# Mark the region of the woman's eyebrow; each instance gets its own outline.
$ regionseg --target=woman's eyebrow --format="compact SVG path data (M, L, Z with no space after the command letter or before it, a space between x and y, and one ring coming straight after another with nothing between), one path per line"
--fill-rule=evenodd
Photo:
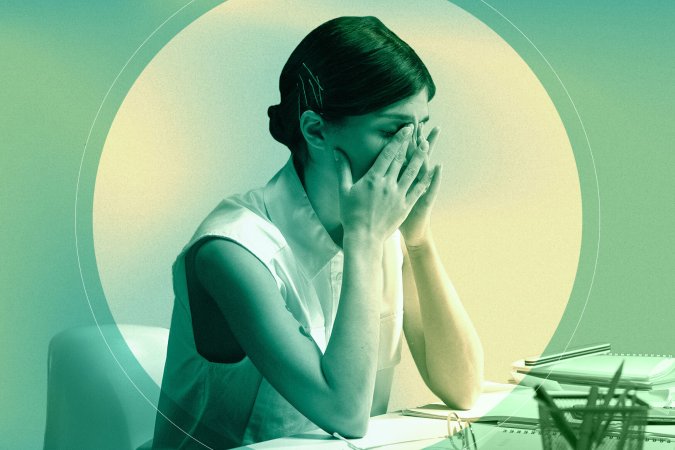
M396 119L404 121L413 122L415 118L411 115L395 113L384 113L378 115L380 119L381 118ZM419 120L419 122L425 122L429 120L429 115L426 115L425 117Z

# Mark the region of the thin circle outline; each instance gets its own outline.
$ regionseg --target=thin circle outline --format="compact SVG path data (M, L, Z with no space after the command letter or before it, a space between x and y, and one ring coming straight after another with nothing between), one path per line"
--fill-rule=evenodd
M135 389L142 397L150 405L170 423L193 440L206 448L213 450L213 449L188 433L157 408L159 407L151 401L132 379L113 351L101 328L93 309L84 278L81 264L79 242L77 232L78 206L80 183L84 161L91 136L101 111L111 91L124 71L145 44L162 28L172 19L197 0L191 0L178 9L168 17L147 36L132 53L111 83L102 100L91 124L85 143L79 167L75 195L75 215L74 219L76 256L82 285L89 308L96 326L109 352L126 377Z
M172 19L198 0L190 0L168 17L147 36L130 56L114 78L104 96L94 117L87 136L80 161L76 186L74 225L76 254L80 278L87 302L96 326L109 352L126 377L143 398L160 414L173 425L199 444L207 448L211 448L188 433L175 423L163 413L158 408L142 391L131 378L116 356L101 329L97 318L94 312L84 278L80 256L80 250L77 232L78 214L78 204L83 165L90 139L101 111L111 91L124 71L145 44L162 28ZM594 283L598 263L601 234L601 217L600 190L595 161L590 142L583 121L573 100L562 80L548 60L539 49L526 34L499 10L484 0L479 1L497 14L516 30L535 50L551 71L562 88L573 109L582 131L589 151L595 184L598 206L597 211L598 217L597 240L593 270L586 297L580 314L571 335L565 346L564 351L568 348L580 324L588 304ZM447 0L465 11L481 23L487 24L459 6L451 0Z

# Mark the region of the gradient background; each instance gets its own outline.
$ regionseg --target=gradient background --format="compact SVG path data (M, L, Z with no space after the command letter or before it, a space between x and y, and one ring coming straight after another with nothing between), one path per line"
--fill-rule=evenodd
M285 162L290 152L269 136L266 109L278 101L278 77L286 58L309 31L327 19L348 14L378 16L418 52L433 75L438 92L429 106L431 125L444 130L432 157L445 165L444 179L431 222L440 255L483 341L486 355L486 376L491 380L506 381L511 361L543 351L560 320L574 282L581 242L581 195L574 157L565 129L548 94L527 65L501 37L471 15L444 0L426 1L424 10L410 10L408 1L314 0L310 9L303 0L230 0L199 18L161 49L136 80L116 114L100 156L94 192L93 231L98 276L107 302L100 309L118 322L169 327L173 299L170 266L197 225L224 196L262 186ZM398 368L390 405L393 410L437 400L423 383L404 344L403 363Z
M115 82L113 90L107 91L135 50L163 22L188 2L166 1L138 2L59 2L58 7L46 2L11 2L0 5L0 166L3 173L0 192L2 264L0 306L0 448L40 448L44 429L46 385L46 356L49 339L64 328L93 323L81 280L75 244L75 196L79 191L77 233L85 280L95 306L105 304L95 267L92 210L97 163L108 132L122 101L150 60L185 26L220 2L191 2L146 41ZM579 266L569 306L551 345L560 346L568 341L587 297L588 304L573 341L610 341L618 352L674 353L675 347L674 315L675 269L675 208L673 103L675 99L675 33L670 29L675 15L673 2L586 2L510 1L493 5L524 32L557 71L582 117L595 159L599 197L587 147L569 100L541 56L506 20L482 2L453 1L493 29L517 51L545 87L567 129L575 153L583 203L583 233ZM88 143L78 192L77 182L84 145Z

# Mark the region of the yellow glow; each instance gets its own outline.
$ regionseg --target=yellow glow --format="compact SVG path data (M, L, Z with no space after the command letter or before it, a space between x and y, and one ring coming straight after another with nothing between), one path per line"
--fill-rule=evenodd
M439 91L430 106L431 125L440 125L444 131L434 157L444 164L444 181L432 224L445 265L481 336L486 352L486 375L493 380L506 380L511 360L541 351L552 336L571 291L579 254L581 234L581 200L574 158L563 126L544 88L517 54L493 31L448 1L425 2L425 9L410 8L407 1L346 2L230 0L193 23L162 50L134 84L116 118L102 153L96 186L94 212L95 245L100 276L110 307L117 321L168 326L172 301L170 270L173 260L201 220L223 196L262 185L286 160L288 152L271 139L267 131L266 107L278 102L277 87L279 72L291 50L307 32L325 20L340 15L376 15L416 49L433 75ZM410 406L428 397L408 357L399 370L390 407Z

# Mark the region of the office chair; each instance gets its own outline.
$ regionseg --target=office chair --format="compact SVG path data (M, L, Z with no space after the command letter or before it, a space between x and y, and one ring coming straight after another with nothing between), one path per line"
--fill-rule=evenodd
M169 329L137 325L102 325L73 328L57 334L50 342L48 356L47 416L44 445L45 450L107 449L124 450L134 450L152 438L157 404L166 355Z

